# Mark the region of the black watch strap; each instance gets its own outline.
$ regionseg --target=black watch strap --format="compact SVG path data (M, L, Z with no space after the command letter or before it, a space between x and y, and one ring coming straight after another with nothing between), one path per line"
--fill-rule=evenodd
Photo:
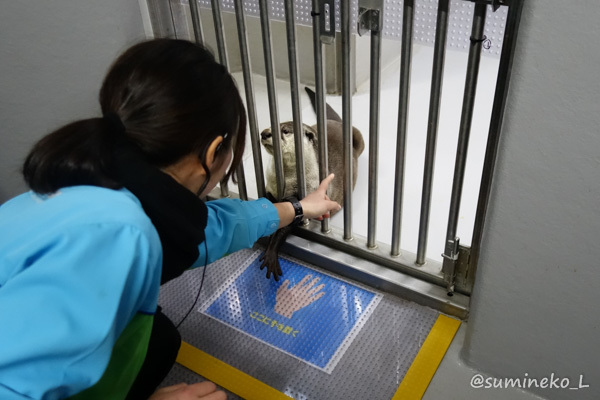
M303 219L304 216L302 206L299 200L295 197L292 196L287 198L286 197L285 201L289 201L292 205L294 209L295 215L292 224L296 225L300 223Z

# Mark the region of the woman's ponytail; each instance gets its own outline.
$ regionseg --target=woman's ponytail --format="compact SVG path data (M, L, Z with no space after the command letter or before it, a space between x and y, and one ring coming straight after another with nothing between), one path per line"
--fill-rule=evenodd
M36 143L26 158L23 167L23 174L26 182L33 191L42 194L52 193L63 187L79 185L89 185L100 186L114 189L120 187L119 183L111 176L110 168L115 137L119 132L119 127L111 117L81 120L71 123L49 134Z
M91 185L120 189L122 179L117 166L112 166L114 153L124 146L134 146L143 162L160 169L172 165L190 154L197 155L202 163L208 147L219 136L225 137L223 149L233 149L234 157L225 178L229 178L241 163L245 145L246 115L243 103L233 78L208 50L189 41L173 39L155 39L137 44L126 51L113 63L104 80L99 95L100 108L104 117L78 121L63 127L43 138L34 146L24 163L23 174L31 189L40 193L52 193L64 186Z

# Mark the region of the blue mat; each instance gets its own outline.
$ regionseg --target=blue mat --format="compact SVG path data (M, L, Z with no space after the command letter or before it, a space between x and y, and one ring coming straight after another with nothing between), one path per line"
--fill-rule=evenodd
M283 275L278 282L265 279L265 270L260 270L259 257L261 253L257 252L233 280L229 280L200 308L201 312L238 330L326 372L330 373L362 327L381 299L381 295L367 289L304 266L284 258L280 258Z

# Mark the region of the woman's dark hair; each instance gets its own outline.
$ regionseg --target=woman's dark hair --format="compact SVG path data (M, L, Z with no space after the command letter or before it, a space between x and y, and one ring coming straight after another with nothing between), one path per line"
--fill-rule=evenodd
M137 147L147 163L159 168L170 166L189 154L197 154L206 170L205 153L211 142L219 136L224 136L223 149L234 149L233 161L225 179L229 178L240 163L245 145L246 116L244 106L234 81L224 66L217 63L213 55L206 49L189 41L170 39L156 39L137 44L126 51L115 61L104 80L99 96L102 114L111 118L94 118L73 122L49 134L36 143L24 162L23 175L31 189L39 193L52 193L62 187L78 185L93 185L119 189L122 185L111 172L111 160L115 144L124 139ZM115 115L126 129L115 127Z

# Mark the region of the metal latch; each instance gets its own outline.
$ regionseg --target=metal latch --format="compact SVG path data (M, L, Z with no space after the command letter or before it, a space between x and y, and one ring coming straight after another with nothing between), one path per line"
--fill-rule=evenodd
M334 0L313 0L313 8L316 4L317 9L312 9L311 15L313 18L313 24L315 20L319 23L320 40L323 44L330 44L334 42L336 29L335 22L335 4Z
M442 255L443 258L442 271L445 281L447 285L447 292L449 296L452 296L454 292L455 281L456 275L456 269L457 261L459 257L459 246L460 238L457 237L453 240L447 240L445 251Z

